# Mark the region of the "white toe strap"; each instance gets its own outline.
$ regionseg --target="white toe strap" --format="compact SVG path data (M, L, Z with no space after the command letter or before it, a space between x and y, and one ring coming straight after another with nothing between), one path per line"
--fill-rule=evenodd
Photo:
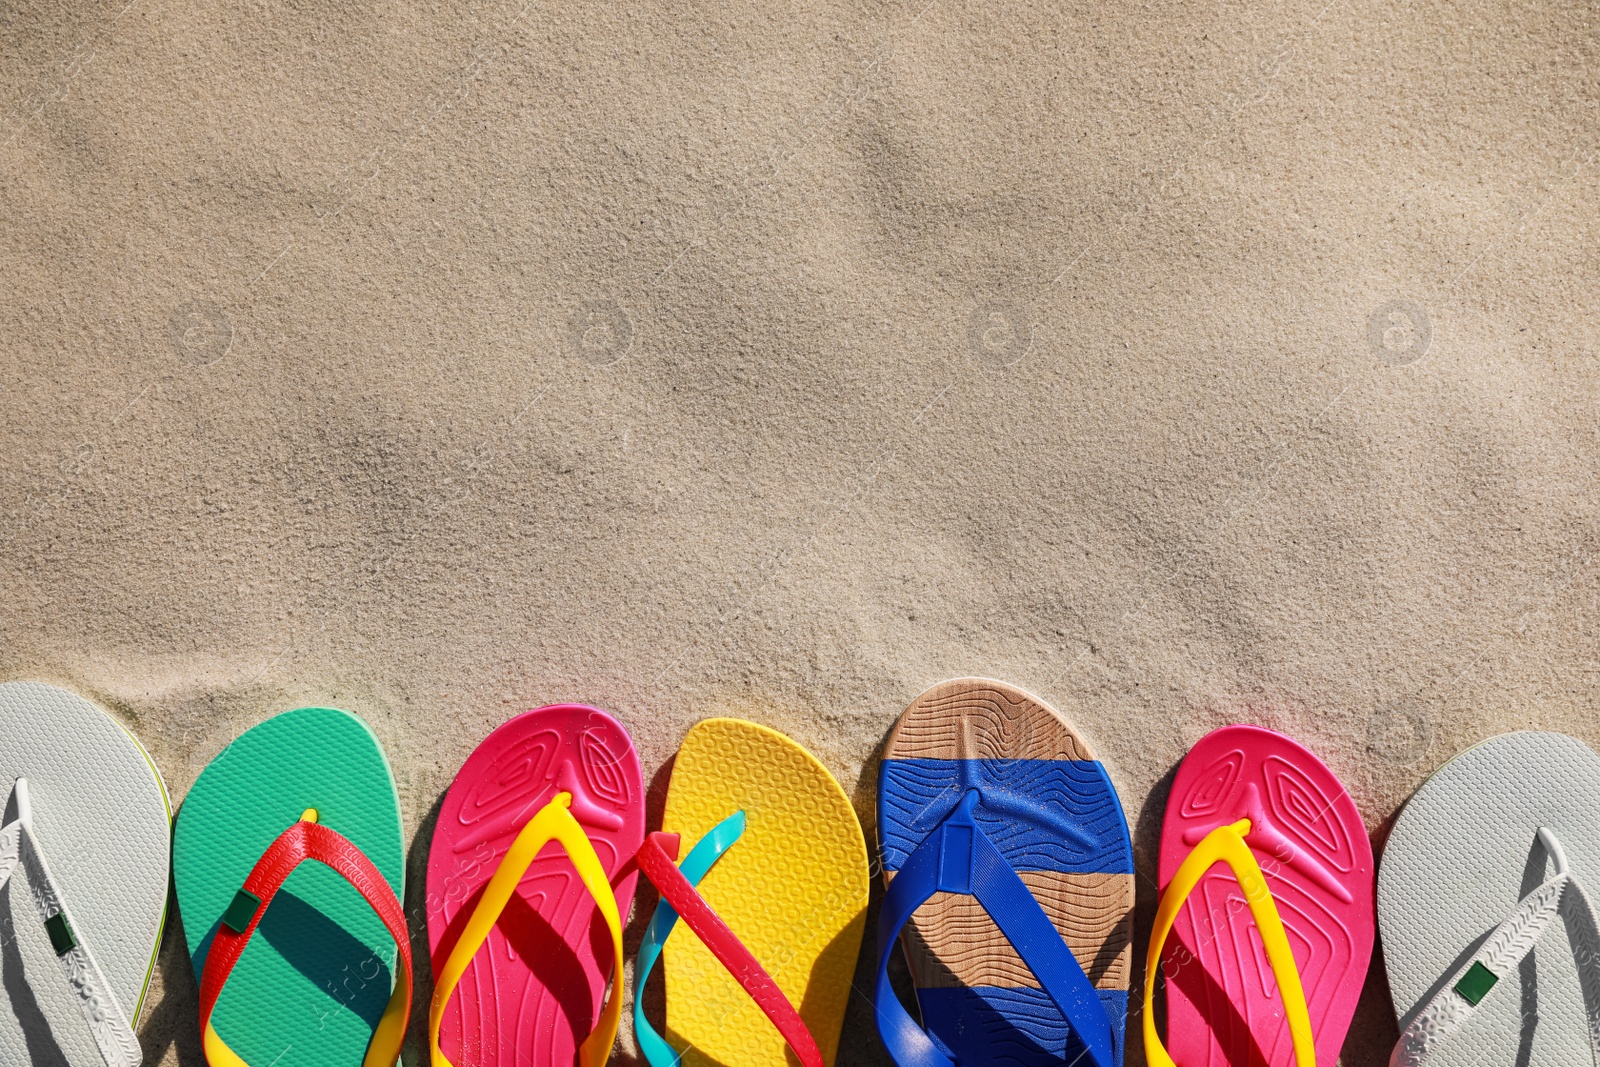
M1391 1056L1390 1067L1424 1067L1432 1053L1473 1015L1477 1006L1504 977L1514 971L1541 938L1558 912L1564 914L1587 1013L1592 1062L1600 1067L1600 929L1590 900L1582 885L1570 874L1562 847L1548 828L1539 828L1538 836L1555 867L1555 874L1526 895L1507 918L1491 933L1480 949L1422 1009L1404 1031Z
M126 1016L79 932L70 925L62 892L54 880L32 827L31 809L26 780L19 777L12 788L19 817L0 828L0 889L6 885L19 862L26 868L35 906L56 953L68 988L77 1001L107 1067L137 1067L142 1061L142 1050Z

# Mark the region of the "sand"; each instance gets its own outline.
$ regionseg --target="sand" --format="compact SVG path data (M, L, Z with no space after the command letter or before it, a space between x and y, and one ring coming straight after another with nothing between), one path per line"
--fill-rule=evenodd
M279 709L333 703L371 721L394 761L418 877L429 813L467 753L493 726L527 706L582 699L618 713L654 775L697 717L734 713L782 728L812 748L852 793L870 832L876 751L898 712L929 683L969 672L1009 679L1059 706L1105 758L1136 830L1142 927L1153 909L1154 846L1171 768L1209 728L1240 720L1285 730L1316 749L1349 786L1376 838L1427 771L1470 742L1518 726L1565 730L1600 745L1600 516L1596 516L1600 42L1587 5L1285 0L1263 5L931 3L563 7L551 4L206 5L117 0L0 8L0 677L60 683L113 707L145 740L179 802L208 758L236 733ZM193 983L174 930L143 1027L148 1062L199 1067ZM1381 1065L1396 1032L1377 969L1343 1062ZM859 997L840 1063L884 1063Z

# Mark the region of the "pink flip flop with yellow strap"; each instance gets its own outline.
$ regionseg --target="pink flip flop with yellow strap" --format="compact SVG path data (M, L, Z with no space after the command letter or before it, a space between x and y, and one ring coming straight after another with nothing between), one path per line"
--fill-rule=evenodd
M1374 863L1364 824L1344 786L1313 752L1286 736L1254 726L1236 725L1213 731L1194 746L1177 771L1166 810L1159 858L1160 901L1147 956L1144 1027L1147 1058L1155 1067L1312 1066L1336 1063L1366 975L1375 933ZM1166 977L1167 1045L1158 1037L1151 1010L1157 969Z
M604 710L568 703L525 712L493 731L466 761L444 800L431 843L427 880L428 933L436 986L430 1013L430 1045L435 1066L486 1067L602 1067L611 1051L621 1012L621 923L628 913L638 875L631 861L644 837L644 792L638 756L625 729Z

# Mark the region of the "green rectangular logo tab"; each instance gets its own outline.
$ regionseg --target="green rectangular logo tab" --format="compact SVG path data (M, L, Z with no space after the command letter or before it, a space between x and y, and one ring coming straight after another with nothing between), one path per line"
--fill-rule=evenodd
M44 925L50 939L53 949L58 957L66 954L76 947L77 941L64 912L59 912L45 920Z
M1498 977L1481 962L1475 962L1455 986L1453 990L1471 1005L1476 1006L1498 981Z
M260 899L246 890L240 888L221 918L222 923L237 933L244 933L260 904Z

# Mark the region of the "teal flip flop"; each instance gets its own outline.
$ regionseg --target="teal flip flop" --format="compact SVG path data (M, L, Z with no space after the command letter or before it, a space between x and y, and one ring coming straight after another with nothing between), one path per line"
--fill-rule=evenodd
M355 1067L387 1049L390 1040L373 1040L381 1021L398 1054L397 1020L384 1018L396 981L396 951L409 969L409 946L403 943L404 850L398 800L390 767L371 728L351 713L329 708L303 708L278 715L246 731L205 768L183 802L176 821L173 867L181 922L202 994L202 1025L210 1067L314 1067ZM214 950L217 958L209 975L206 962ZM409 974L400 974L403 989L409 990Z

